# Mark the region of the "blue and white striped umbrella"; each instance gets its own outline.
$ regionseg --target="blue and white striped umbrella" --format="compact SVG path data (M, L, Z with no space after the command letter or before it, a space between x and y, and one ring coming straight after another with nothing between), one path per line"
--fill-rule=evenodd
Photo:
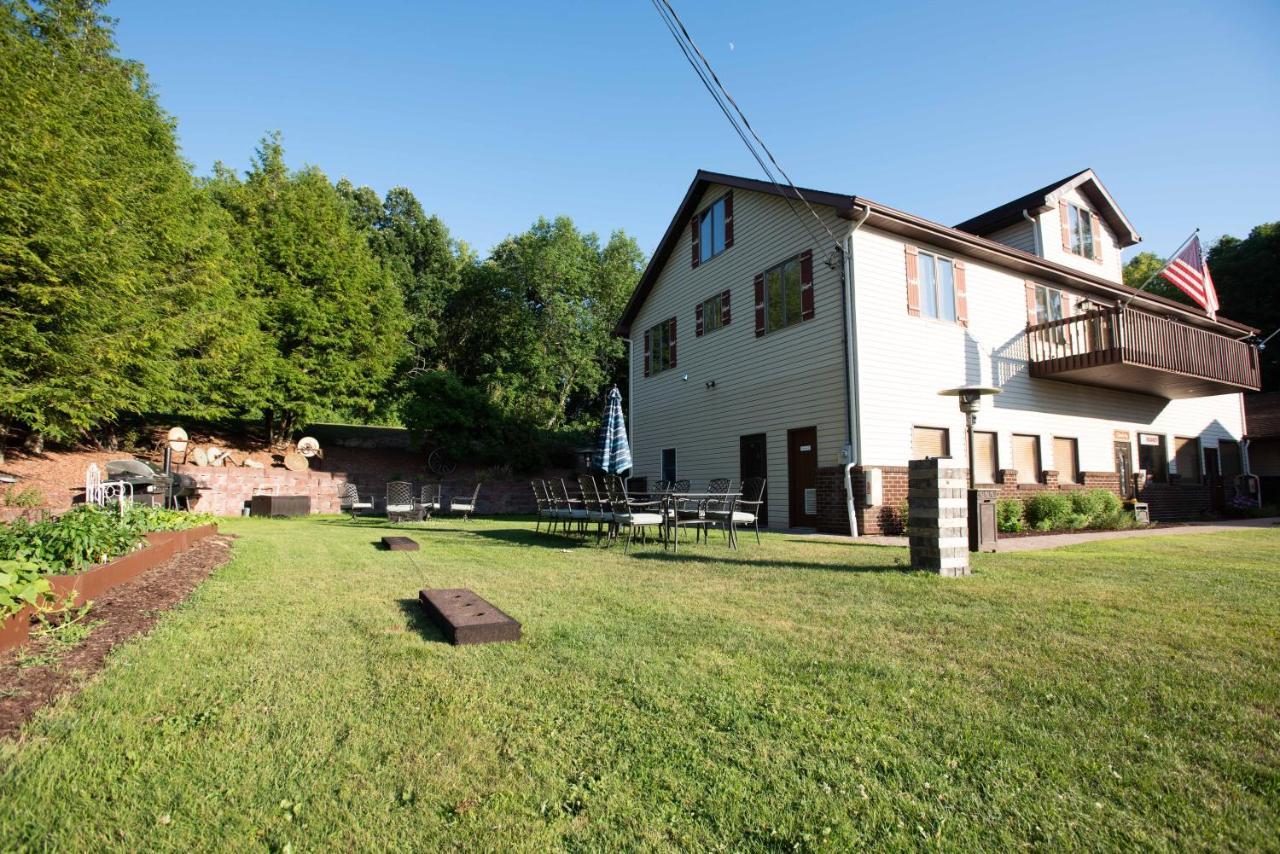
M609 393L603 422L599 431L592 459L592 467L610 474L620 474L632 468L632 459L627 435L620 391L615 386Z

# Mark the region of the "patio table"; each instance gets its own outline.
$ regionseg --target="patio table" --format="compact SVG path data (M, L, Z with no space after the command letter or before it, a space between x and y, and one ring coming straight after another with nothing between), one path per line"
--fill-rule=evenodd
M662 502L662 514L664 521L664 528L668 529L664 538L664 549L669 544L673 550L678 550L678 543L675 534L676 507L681 503L688 501L697 502L702 505L709 501L723 501L732 505L742 496L742 492L696 492L650 491L647 495ZM726 527L728 543L731 549L737 550L737 540L731 505L724 523ZM700 505L700 513L704 511Z

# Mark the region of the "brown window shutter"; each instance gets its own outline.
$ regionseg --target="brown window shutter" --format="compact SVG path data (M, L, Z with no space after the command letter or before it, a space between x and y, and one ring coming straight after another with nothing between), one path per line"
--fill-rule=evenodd
M1068 206L1066 200L1059 200L1059 209L1063 249L1069 253L1071 250L1071 238L1069 222Z
M1036 290L1036 284L1028 279L1025 283L1027 318L1028 325L1035 325L1037 321Z
M1090 212L1093 241L1093 252L1094 261L1103 262L1102 243L1103 245L1103 234L1100 219L1097 214Z
M691 257L692 268L698 268L700 261L700 216L696 215L692 218L691 225L691 236L692 258Z
M755 274L754 281L755 309L755 335L758 337L763 335L765 331L765 304L764 277L763 273Z
M724 216L724 228L725 234L724 245L725 251L733 246L734 239L733 208L733 193L729 192L725 197Z
M704 325L703 318L704 304L700 302L696 304L695 313L695 337L701 337L704 333Z
M677 323L676 318L672 317L668 322L669 344L669 368L675 368L677 364Z
M917 247L910 245L905 245L906 280L907 300L907 310L909 315L920 316L920 289L918 265L918 252Z
M1063 291L1062 296L1062 305L1063 317L1066 318L1074 316L1074 312L1076 297Z
M731 319L730 306L730 290L727 289L721 293L721 326L729 325Z
M967 327L968 323L967 289L966 282L966 263L957 259L954 263L954 283L956 306L956 315L959 325Z
M813 278L813 263L811 250L806 250L800 255L802 320L809 320L815 316Z
M646 331L644 335L643 362L643 373L646 378L650 375L650 332Z

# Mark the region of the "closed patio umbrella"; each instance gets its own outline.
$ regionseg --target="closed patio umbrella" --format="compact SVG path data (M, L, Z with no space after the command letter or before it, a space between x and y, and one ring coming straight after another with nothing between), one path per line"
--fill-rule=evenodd
M620 391L614 385L608 396L604 418L599 431L595 450L592 457L593 467L608 474L620 475L633 467L622 407L622 399Z

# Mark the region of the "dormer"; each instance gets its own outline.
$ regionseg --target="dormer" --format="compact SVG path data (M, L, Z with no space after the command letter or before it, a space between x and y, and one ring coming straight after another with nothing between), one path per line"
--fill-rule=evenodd
M1057 263L1118 283L1123 283L1122 250L1142 240L1107 190L1090 168L955 225L956 229L997 241Z

